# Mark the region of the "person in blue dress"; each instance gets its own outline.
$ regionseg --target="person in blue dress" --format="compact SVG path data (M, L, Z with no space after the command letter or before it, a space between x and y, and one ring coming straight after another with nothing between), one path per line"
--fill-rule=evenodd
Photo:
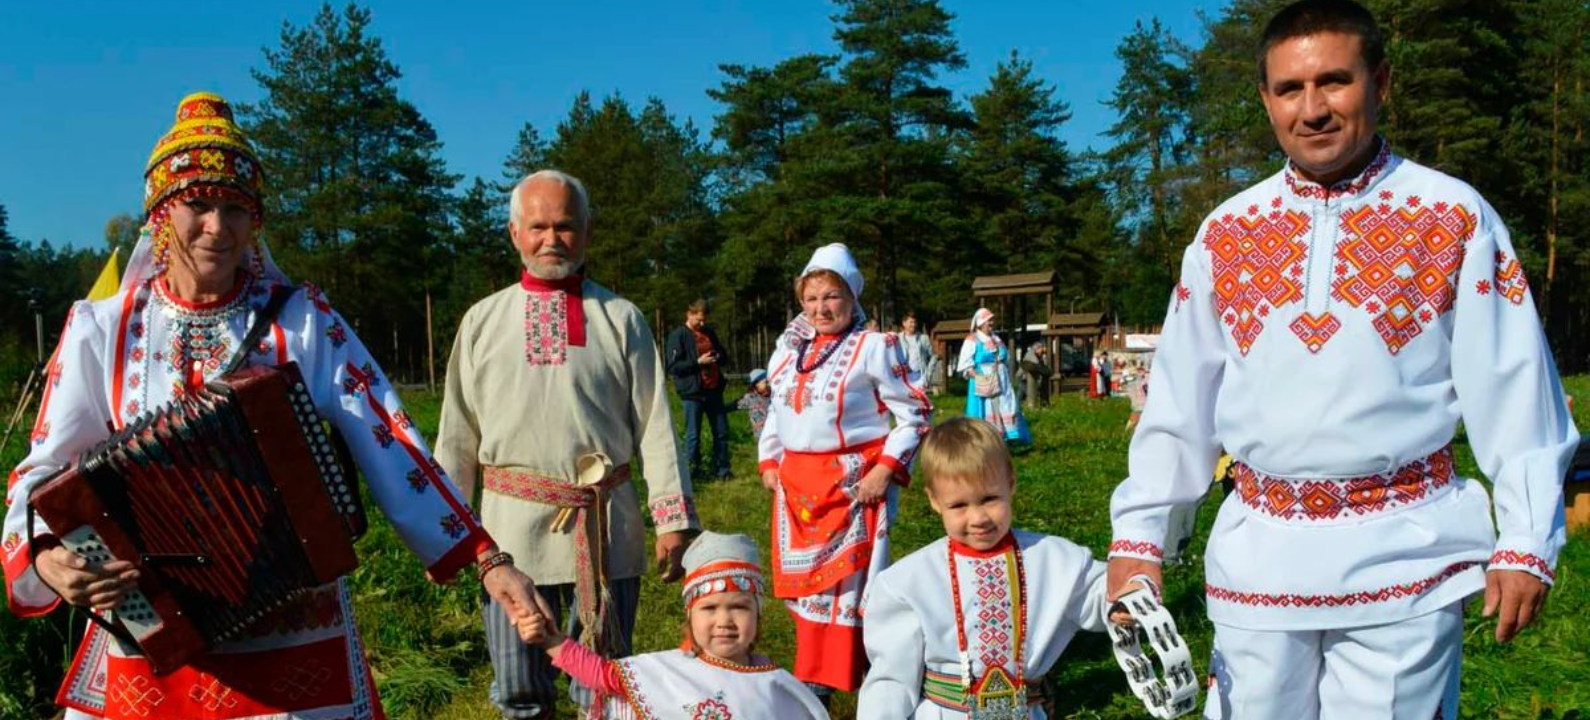
M992 330L994 314L986 308L979 308L973 316L972 329L962 346L956 370L968 379L966 415L987 421L1000 431L1008 444L1027 445L1032 443L1031 433L1019 405L1009 370L1009 351L1006 345Z

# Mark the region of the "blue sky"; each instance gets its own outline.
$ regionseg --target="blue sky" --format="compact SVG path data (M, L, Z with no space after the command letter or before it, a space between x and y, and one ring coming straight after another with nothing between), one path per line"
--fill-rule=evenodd
M769 65L802 52L837 52L829 18L836 6L814 0L683 0L483 3L455 0L448 2L372 2L374 30L403 74L399 90L437 127L450 172L495 180L520 128L527 120L547 134L583 88L600 97L616 91L635 104L657 95L676 116L693 118L705 137L719 108L704 91L721 83L719 64ZM7 1L0 5L0 196L13 235L23 240L98 246L111 215L139 211L142 167L155 140L170 125L177 100L189 91L212 90L236 102L256 101L262 92L249 71L263 67L263 48L276 46L283 21L305 25L320 7L312 1L163 3ZM1103 106L1120 72L1112 50L1137 21L1158 17L1175 34L1195 45L1202 33L1197 12L1217 13L1221 0L944 0L969 67L940 79L962 99L981 90L996 64L1016 49L1071 107L1075 116L1061 134L1074 148L1104 145L1098 134L1111 124L1113 114Z

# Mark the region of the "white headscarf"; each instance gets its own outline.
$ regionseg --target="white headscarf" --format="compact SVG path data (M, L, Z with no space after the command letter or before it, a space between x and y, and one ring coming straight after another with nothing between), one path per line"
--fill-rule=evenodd
M986 308L980 308L975 312L971 322L971 330L961 348L956 370L961 373L973 369L976 345L980 343L992 350L996 351L1002 342L997 335L983 330L982 326L994 318L994 313Z

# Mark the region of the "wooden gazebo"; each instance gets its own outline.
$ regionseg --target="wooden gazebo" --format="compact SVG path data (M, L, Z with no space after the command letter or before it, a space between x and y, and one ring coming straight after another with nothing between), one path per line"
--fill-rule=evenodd
M1080 354L1083 367L1091 359L1095 350L1105 344L1109 331L1109 323L1104 313L1100 312L1051 314L1042 333L1049 347L1052 366L1056 371L1050 381L1052 391L1062 391L1070 387L1086 388L1087 378L1086 371L1076 372L1077 365L1073 363L1067 368L1063 358L1067 353ZM1064 373L1068 369L1073 371L1069 376Z

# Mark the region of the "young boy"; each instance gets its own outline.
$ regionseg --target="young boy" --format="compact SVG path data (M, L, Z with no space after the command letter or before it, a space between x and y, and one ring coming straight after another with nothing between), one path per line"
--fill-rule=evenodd
M522 620L518 627L522 639L545 650L555 666L594 692L595 700L582 709L591 720L697 720L701 718L733 718L739 720L827 720L828 714L806 686L753 650L759 633L761 597L765 585L755 543L746 536L702 532L686 551L683 562L688 574L683 584L686 613L685 639L679 648L612 661L562 635L548 619L552 614L546 609Z
M960 416L935 427L922 442L917 458L931 506L942 518L946 536L906 557L878 575L864 602L864 641L871 668L860 691L857 717L885 719L966 718L1043 719L1041 680L1079 629L1103 632L1105 564L1094 560L1088 550L1061 538L1011 530L1011 501L1015 483L1013 464L1000 433L983 420Z
M767 371L759 368L750 373L748 379L749 387L746 392L736 403L736 407L747 411L752 428L754 438L759 439L768 416L770 404L770 388L767 378Z

